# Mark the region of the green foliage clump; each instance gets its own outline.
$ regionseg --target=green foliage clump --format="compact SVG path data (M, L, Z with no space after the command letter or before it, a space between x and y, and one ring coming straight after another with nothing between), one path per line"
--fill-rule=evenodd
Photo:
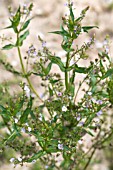
M113 103L113 97L112 93L113 83L113 76L112 78L113 71L111 59L107 51L108 44L105 45L104 51L100 52L95 60L90 62L88 66L81 66L80 61L89 61L89 56L87 52L95 42L95 38L94 36L87 42L83 42L83 45L74 47L74 41L84 33L88 34L90 30L99 27L93 26L83 26L82 22L89 8L87 7L81 11L80 17L76 18L74 14L73 3L69 2L68 1L67 6L69 10L69 16L62 17L62 23L60 31L49 32L62 37L61 47L65 52L65 58L66 62L63 62L62 58L51 52L46 46L46 42L39 37L39 39L42 44L42 50L37 51L33 44L30 46L27 52L26 62L24 65L21 48L29 34L29 30L28 27L32 18L30 18L30 13L34 4L30 4L27 8L25 5L22 9L19 5L16 13L10 17L11 25L4 29L13 29L14 33L17 37L16 42L5 45L1 50L9 50L15 48L17 49L22 70L20 71L15 70L9 63L4 63L4 61L0 60L1 64L4 65L7 70L27 81L27 83L20 83L22 90L21 95L10 98L6 104L2 102L0 106L1 126L2 135L0 137L0 147L3 152L7 147L11 148L21 156L19 157L10 158L11 163L23 165L25 162L32 163L38 162L34 165L39 169L46 169L50 170L55 169L80 170L86 170L88 167L96 150L103 148L106 141L112 137L113 133L113 127L112 122L109 126L109 128L105 128L109 116L107 112ZM30 77L33 75L40 78L43 89L41 97L34 87ZM84 150L85 144L85 136L91 137L92 141L91 147L86 151ZM60 73L52 71L55 64L60 68ZM83 96L78 101L78 96L82 90L84 92ZM76 78L78 74L81 78L78 84L78 86ZM35 58L36 58L35 62L31 64L30 61ZM4 126L7 128L8 132L3 130ZM104 136L100 135L103 131ZM104 40L108 43L108 39Z

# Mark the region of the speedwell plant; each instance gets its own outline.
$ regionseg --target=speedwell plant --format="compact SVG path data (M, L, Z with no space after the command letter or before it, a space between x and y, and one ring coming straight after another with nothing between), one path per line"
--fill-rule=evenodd
M16 41L12 43L12 39L5 39L11 42L4 46L1 50L8 50L16 48L20 62L21 67L21 71L15 69L11 64L0 59L0 62L5 68L16 76L21 77L22 82L20 84L22 90L21 94L10 97L6 103L7 104L1 102L0 109L1 125L0 146L2 154L8 148L14 150L17 156L11 157L9 161L15 165L19 164L22 165L25 163L38 163L37 168L41 169L56 170L56 169L63 170L86 170L94 161L93 157L97 150L102 149L109 144L113 134L113 128L111 116L108 112L108 110L113 104L113 72L112 63L108 52L109 42L107 37L105 40L103 46L103 51L99 52L96 58L94 59L89 58L88 52L95 43L95 38L93 35L88 42L84 42L81 46L75 44L75 40L79 38L83 34L88 34L90 30L99 27L93 26L84 26L82 22L89 8L89 6L82 10L79 17L75 19L73 2L68 1L66 5L69 11L69 15L62 16L62 24L59 31L49 32L62 37L61 47L65 54L65 60L49 50L45 41L39 36L39 40L42 44L42 49L38 50L33 44L29 46L26 57L24 58L20 48L23 46L24 42L29 35L29 30L28 28L31 20L30 15L33 5L32 3L28 6L24 5L22 8L20 5L15 14L13 13L11 8L9 9L11 14L10 19L10 25L4 29L12 29L16 37ZM36 76L36 79L40 80L38 86L41 86L41 95L34 86L31 77L32 75ZM82 63L87 61L88 65L87 66L81 65L81 60ZM57 65L58 69L53 71L54 65ZM87 143L86 138L90 139L86 148ZM80 77L79 82L77 79L78 75ZM83 95L80 97L81 91Z

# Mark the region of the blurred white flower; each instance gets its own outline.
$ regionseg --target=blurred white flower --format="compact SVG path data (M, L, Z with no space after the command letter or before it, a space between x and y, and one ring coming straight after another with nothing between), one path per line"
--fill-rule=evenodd
M18 123L18 119L16 117L14 120L15 123Z
M67 111L67 107L65 106L63 106L62 109L63 112L66 112Z
M32 129L30 128L32 127L28 127L28 130L30 133Z
M27 132L25 130L25 128L21 128L21 132L23 133Z
M22 158L19 157L18 160L20 163L22 160Z
M81 145L83 142L84 141L80 140L77 142Z
M14 162L15 158L11 158L10 161L11 163Z
M59 150L63 150L64 148L63 149L63 144L58 144L58 148Z
M29 97L30 97L30 90L28 86L26 84L24 87L24 91L26 92L26 96Z

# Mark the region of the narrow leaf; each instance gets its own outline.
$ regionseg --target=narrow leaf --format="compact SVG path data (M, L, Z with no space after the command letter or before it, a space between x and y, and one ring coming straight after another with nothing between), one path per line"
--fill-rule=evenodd
M16 47L12 44L7 44L9 45L4 45L6 46L2 47L2 50L8 50L14 48L12 47Z
M23 35L21 35L17 41L16 45L18 46L22 46L23 42L27 37L29 34L29 30L25 31Z
M25 123L27 120L29 113L30 115L31 109L30 108L26 108L21 117L20 120L21 123Z
M46 152L42 150L39 151L39 152L35 154L30 158L26 161L28 162L32 162L33 160L37 160L38 159L46 154Z
M21 31L25 30L28 26L31 20L32 19L30 19L26 21L20 31Z
M102 80L112 75L113 73L113 69L109 69L102 78Z

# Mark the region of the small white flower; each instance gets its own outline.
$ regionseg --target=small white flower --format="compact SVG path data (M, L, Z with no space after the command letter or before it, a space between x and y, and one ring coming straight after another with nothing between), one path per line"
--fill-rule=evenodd
M29 97L30 97L30 90L28 86L26 84L24 87L24 91L26 92L26 96Z
M80 140L77 142L81 145L83 143L82 140Z
M101 104L103 104L103 101L101 100L97 100L97 104L103 105Z
M38 120L39 119L41 122L42 120L42 114L40 112Z
M48 169L50 167L47 165L46 164L45 169Z
M57 94L60 98L62 96L62 92L58 92Z
M15 123L18 123L18 119L16 117L14 120Z
M53 115L54 118L57 114L57 112L54 112Z
M80 121L82 122L79 122L78 126L80 127L84 125L84 122Z
M67 111L67 107L65 106L63 106L62 109L63 112L66 112Z
M22 158L19 157L18 160L20 163L22 160Z
M33 160L32 163L35 163L36 161L37 160Z
M25 123L26 126L29 126L28 123Z
M80 121L81 118L79 114L77 117L77 121Z
M21 132L23 133L27 132L25 130L25 128L21 128Z
M11 158L10 161L11 163L14 162L15 158Z
M30 128L32 127L28 127L28 130L30 133L32 129Z
M101 116L103 113L101 110L96 113L97 116Z
M63 150L64 148L63 149L63 144L58 144L58 148L59 150Z
M81 33L84 33L84 31L85 30L81 29Z
M90 96L92 95L92 92L90 92L86 93Z

